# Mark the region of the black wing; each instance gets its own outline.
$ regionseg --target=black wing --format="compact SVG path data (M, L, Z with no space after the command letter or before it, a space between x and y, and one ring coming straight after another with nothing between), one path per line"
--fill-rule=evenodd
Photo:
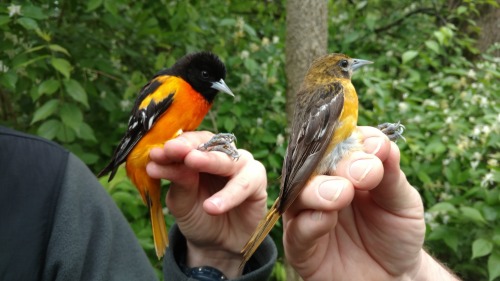
M170 106L172 104L175 93L170 93L163 99L157 103L152 100L147 106L148 107L139 108L143 100L148 96L154 93L162 83L155 79L160 75L156 75L154 79L143 87L140 92L132 110L128 125L128 129L117 148L115 150L111 160L107 166L96 176L101 177L111 172L109 179L111 181L120 165L125 162L127 157L131 151L147 132L151 129L158 119Z
M344 101L344 89L340 82L336 82L320 88L315 89L313 93L298 93L291 133L287 150L282 170L282 177L279 201L277 208L280 213L284 213L297 197L320 162L333 136L335 129L339 124L338 120L342 112ZM298 108L298 104L305 108Z

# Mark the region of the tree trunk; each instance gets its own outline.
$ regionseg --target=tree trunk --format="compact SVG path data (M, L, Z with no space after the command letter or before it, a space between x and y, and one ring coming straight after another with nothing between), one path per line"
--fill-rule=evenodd
M327 53L328 24L327 19L327 0L288 0L286 10L286 40L285 47L286 56L285 69L287 81L287 86L286 95L287 99L286 108L288 124L291 125L295 103L295 96L312 61L316 58ZM287 280L292 281L302 280L292 267L285 261Z
M287 82L287 102L286 106L288 123L291 124L295 102L295 95L300 86L312 60L327 53L328 24L327 23L327 0L288 0L286 8L286 43L285 47L286 57L285 67Z
M481 10L481 15L477 19L477 25L481 28L481 32L477 42L479 50L483 53L487 51L489 47L495 43L500 42L500 9L494 7L490 5L484 5ZM495 50L493 54L495 56L500 56L500 50Z

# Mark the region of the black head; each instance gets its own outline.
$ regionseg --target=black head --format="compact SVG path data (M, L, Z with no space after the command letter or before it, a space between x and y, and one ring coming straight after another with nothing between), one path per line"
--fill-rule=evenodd
M177 61L170 69L170 74L179 76L189 83L194 89L200 93L210 102L212 102L217 93L221 91L233 96L233 94L224 81L226 74L226 68L222 61L214 54L207 52L199 52L186 55Z

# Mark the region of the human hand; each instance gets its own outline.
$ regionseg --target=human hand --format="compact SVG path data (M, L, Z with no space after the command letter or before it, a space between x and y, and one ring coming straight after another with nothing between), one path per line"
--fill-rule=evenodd
M430 279L437 280L453 279L451 275L426 253L422 249L425 233L423 204L419 194L408 182L399 165L400 156L398 147L377 129L370 127L358 127L363 136L364 151L353 153L338 164L335 176L317 176L306 186L297 200L284 215L284 246L287 260L305 280L428 280L430 271L444 278L437 278L435 274Z
M208 265L219 269L230 279L242 274L238 269L241 258L240 250L265 213L267 196L267 180L264 166L259 162L247 151L239 149L240 157L237 161L220 152L204 152L197 150L199 145L208 141L214 135L209 132L186 132L177 138L166 142L164 147L152 149L150 155L151 161L147 167L147 172L151 177L171 180L171 185L166 197L166 203L187 241L187 255L186 266L191 267Z

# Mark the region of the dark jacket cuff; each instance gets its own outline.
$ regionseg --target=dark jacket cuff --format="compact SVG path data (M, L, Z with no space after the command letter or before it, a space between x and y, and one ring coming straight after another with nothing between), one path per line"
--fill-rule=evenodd
M277 249L272 239L268 236L259 247L247 264L244 274L235 280L239 281L268 280L272 272L273 267L277 257ZM174 225L169 232L170 245L167 249L164 260L163 272L166 280L194 280L187 277L178 265L185 262L187 250L187 246L186 239L180 231L177 225Z

